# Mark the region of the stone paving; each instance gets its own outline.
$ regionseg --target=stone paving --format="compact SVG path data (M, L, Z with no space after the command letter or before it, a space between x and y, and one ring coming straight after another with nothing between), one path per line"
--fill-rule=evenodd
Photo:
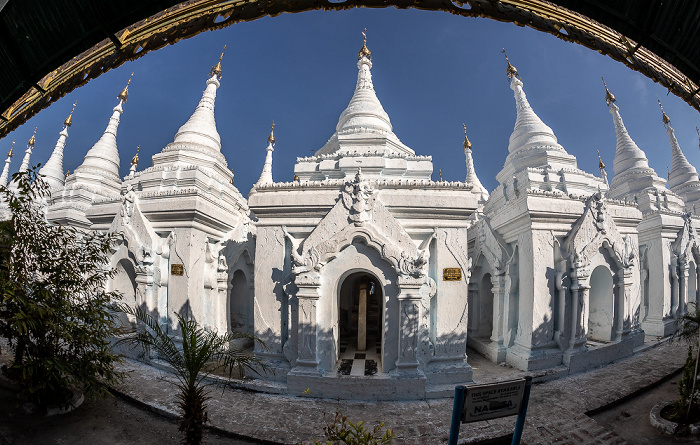
M396 445L447 443L453 400L449 398L403 402L342 401L266 394L242 389L213 387L208 407L210 426L233 435L258 440L262 443L285 444L309 443L322 437L324 413L332 418L337 409L353 421L365 420L369 426L384 421L397 435ZM586 413L599 410L653 386L680 368L685 360L687 346L679 343L662 343L643 352L598 369L574 375L537 383L533 386L523 438L523 444L622 444L626 442L615 433L588 417ZM137 361L127 360L122 367L131 375L116 391L166 415L177 415L172 375ZM460 443L474 444L511 435L516 418L506 418L461 425ZM474 382L481 383L518 377L524 374L511 368L495 365L478 356L469 355L469 362L474 364ZM535 374L535 379L543 380L563 370L551 370L547 372Z

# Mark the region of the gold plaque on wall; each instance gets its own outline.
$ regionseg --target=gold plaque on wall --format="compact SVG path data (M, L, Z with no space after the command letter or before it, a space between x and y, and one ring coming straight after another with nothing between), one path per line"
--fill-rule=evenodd
M175 275L180 276L184 275L184 265L182 264L171 264L171 275Z
M462 278L462 272L461 268L444 268L443 271L443 281L460 281Z

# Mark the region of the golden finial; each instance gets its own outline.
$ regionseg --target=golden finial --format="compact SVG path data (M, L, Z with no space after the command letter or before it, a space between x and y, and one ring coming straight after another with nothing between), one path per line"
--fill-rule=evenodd
M129 85L134 73L132 71L130 78L129 78L125 87L120 93L118 96L118 99L123 102L126 102L128 97L128 91Z
M70 127L72 124L72 115L74 111L77 104L77 100L76 100L71 111L71 112L64 122L64 126L66 127Z
M662 120L665 125L669 125L671 121L669 117L665 112L661 103L660 100L657 99L657 100L662 112Z
M508 64L506 73L507 75L508 80L510 80L514 77L520 78L520 77L517 70L510 62L505 49L503 47L502 52L505 56L507 63Z
M272 124L272 128L269 136L267 140L267 142L274 145L275 141L274 132L273 134L275 123L273 119Z
M137 165L139 161L139 157L138 154L140 149L140 145L137 146L137 151L135 155L134 156L131 161L131 165Z
M463 124L464 129L465 139L463 145L465 150L467 149L471 149L472 145L467 136L466 126L467 125Z
M666 164L667 170L667 179L670 179L670 172L668 164Z
M696 132L698 133L699 147L700 145L700 130L696 125Z
M294 183L295 182L299 182L300 180L298 176L298 175L295 174L293 178Z
M439 181L441 182L443 181L442 176L441 169L439 169Z
M362 33L363 37L363 46L359 52L358 53L358 60L362 59L364 57L368 58L371 62L371 53L367 47L366 43L367 41L367 30L366 27Z
M37 128L36 126L34 132L32 136L28 142L28 146L32 146L32 148L35 144L35 137L38 126Z
M224 45L223 49L218 62L211 70L209 74L210 77L216 75L218 79L221 79L222 75L222 71L221 62L224 55L226 49L226 45Z
M615 97L609 90L605 81L603 77L601 77L603 83L606 90L606 94L605 99L608 106L612 105L611 104L616 102L616 98Z
M597 150L598 155L599 159L599 169L605 169L605 165L602 160L599 150Z
M13 155L13 150L16 140L17 139L13 140L11 148L9 152L8 151L8 156L10 159Z
M65 174L65 177L68 178L70 176L70 172L71 164L69 164L69 167Z

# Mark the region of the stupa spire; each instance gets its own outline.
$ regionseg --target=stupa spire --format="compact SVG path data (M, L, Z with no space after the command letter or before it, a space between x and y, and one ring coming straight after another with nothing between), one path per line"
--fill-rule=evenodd
M696 169L688 161L683 153L675 135L674 130L671 125L671 121L669 117L664 111L660 101L658 101L662 112L662 121L665 127L671 146L672 161L671 168L668 174L668 187L672 190L692 182L700 182Z
M215 107L216 92L220 85L220 80L222 76L222 71L221 62L225 53L226 45L224 47L218 62L210 71L209 78L206 82L206 87L201 99L195 110L186 123L180 127L174 139L175 144L195 145L206 148L220 153L221 147L220 136L217 130L214 111Z
M5 164L3 168L2 173L0 176L0 186L7 187L9 178L9 171L10 167L11 159L13 155L13 149L15 144L15 140L13 140L12 145L6 159Z
M480 200L485 201L489 198L489 194L478 178L474 167L472 153L472 145L468 138L465 124L463 124L465 137L463 144L466 163L466 174L465 183L473 185L472 191L480 195Z
M371 53L367 46L367 34L365 29L363 33L363 47L359 50L357 63L358 75L354 93L346 109L341 113L335 132L326 144L316 154L329 154L339 151L342 142L352 140L352 150L357 151L357 140L364 138L383 138L391 141L384 146L396 153L414 155L413 150L401 143L393 132L391 121L378 99L374 88L371 74L372 62Z
M82 164L76 168L74 174L82 170L89 172L99 171L107 173L111 180L116 180L121 182L119 174L120 160L117 144L117 132L120 121L120 117L123 112L122 104L128 100L128 88L134 73L132 73L125 87L117 97L119 101L114 108L108 124L100 139L95 143L87 153Z
M507 63L506 74L510 84L510 88L514 91L514 95L516 103L517 115L516 121L513 132L510 137L508 149L509 153L534 147L548 147L560 150L563 150L551 128L546 125L536 114L529 103L523 89L523 83L516 69L510 62L504 49L501 51L505 54Z
M72 124L72 115L78 102L73 104L71 112L64 122L63 128L59 135L56 145L49 159L44 166L40 170L38 173L45 176L45 180L49 185L50 189L53 190L63 187L65 182L65 177L63 173L63 162L64 150L68 133L68 129Z
M255 185L257 186L269 184L273 183L272 172L272 152L275 151L273 147L275 143L274 132L274 120L272 123L272 128L269 136L267 140L268 144L266 150L266 156L264 164L263 169L259 178Z
M630 137L619 112L619 108L614 97L607 87L603 78L603 82L606 90L606 102L612 116L616 134L616 151L613 163L613 169L615 176L613 180L614 185L618 176L622 173L631 169L642 169L651 170L648 163L648 160L645 154Z
M22 163L19 169L19 172L25 172L28 170L30 163L30 159L35 143L35 138L36 132L38 127L35 127L34 132L32 136L29 140L27 145L27 149L25 150L25 154L23 158Z

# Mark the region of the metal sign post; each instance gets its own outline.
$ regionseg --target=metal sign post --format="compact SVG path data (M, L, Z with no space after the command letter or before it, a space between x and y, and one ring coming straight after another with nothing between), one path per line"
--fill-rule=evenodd
M493 384L481 385L459 386L455 387L455 395L449 441L447 445L457 445L460 423L465 423L492 419L514 415L518 415L512 441L512 445L520 444L529 399L532 377L528 376L523 379Z

